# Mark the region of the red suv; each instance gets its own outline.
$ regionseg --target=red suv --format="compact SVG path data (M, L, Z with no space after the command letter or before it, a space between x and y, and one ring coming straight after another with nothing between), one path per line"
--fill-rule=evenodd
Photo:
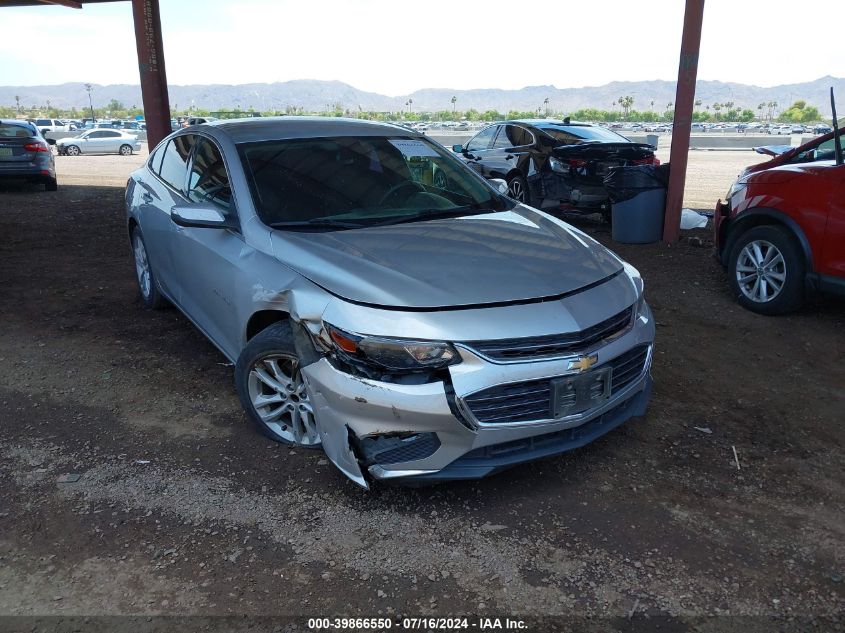
M768 162L746 168L729 190L726 202L717 201L715 217L715 240L717 257L727 269L730 285L740 304L752 311L769 315L785 313L799 309L808 291L818 290L845 295L845 167L836 155L834 132L817 138L802 146L784 151Z

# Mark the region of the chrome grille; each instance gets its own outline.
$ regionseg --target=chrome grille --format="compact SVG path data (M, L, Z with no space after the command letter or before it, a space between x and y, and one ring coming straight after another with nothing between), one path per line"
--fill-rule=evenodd
M594 347L603 341L625 330L632 321L633 307L632 306L593 326L577 332L544 336L484 341L472 341L462 343L477 353L493 360L506 361L532 360L566 355L576 353Z
M552 382L554 378L541 379L495 386L467 396L463 400L478 422L486 424L503 424L552 419ZM611 397L633 383L641 374L648 356L649 345L640 345L599 366L593 371L612 366L611 383ZM591 389L600 389L599 382Z

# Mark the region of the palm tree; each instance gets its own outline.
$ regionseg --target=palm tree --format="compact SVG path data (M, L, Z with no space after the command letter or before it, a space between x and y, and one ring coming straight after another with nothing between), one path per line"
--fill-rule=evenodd
M549 101L549 97L545 98L543 104L544 102L546 116L548 117L549 113L549 109L548 107Z
M627 119L630 109L634 102L634 98L629 95L619 98L618 103L622 106L624 115Z
M16 95L15 97L17 114L20 115L20 97Z
M453 119L456 112L456 105L457 97L452 95L451 102L453 106Z

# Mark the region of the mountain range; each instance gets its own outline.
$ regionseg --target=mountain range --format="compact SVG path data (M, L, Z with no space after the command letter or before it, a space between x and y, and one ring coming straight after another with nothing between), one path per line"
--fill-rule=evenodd
M169 85L170 107L183 110L190 106L210 110L283 110L293 107L315 112L331 109L338 103L344 110L387 111L426 111L451 110L454 95L457 110L496 110L545 111L547 98L549 110L565 113L583 108L612 109L621 96L634 97L633 109L663 111L675 98L675 82L662 80L613 82L598 86L561 89L551 85L525 87L517 90L426 88L407 95L393 97L359 90L339 81L295 80L286 82L231 85ZM823 115L830 116L829 90L832 85L842 104L839 111L845 111L845 79L827 76L808 82L767 87L716 81L698 81L696 91L702 109L709 105L731 101L738 107L757 109L758 104L776 101L782 110L800 98L817 107ZM51 105L61 109L88 107L88 95L84 83L67 83L56 85L34 86L0 86L0 105L14 106L18 95L22 107ZM95 107L105 107L113 98L126 106L141 106L140 86L129 84L95 85L91 95Z

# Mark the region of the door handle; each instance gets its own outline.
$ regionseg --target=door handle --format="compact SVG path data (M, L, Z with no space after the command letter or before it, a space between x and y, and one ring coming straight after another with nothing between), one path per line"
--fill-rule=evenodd
M153 200L153 196L148 193L145 192L141 194L141 198L143 202L147 203L151 203Z

